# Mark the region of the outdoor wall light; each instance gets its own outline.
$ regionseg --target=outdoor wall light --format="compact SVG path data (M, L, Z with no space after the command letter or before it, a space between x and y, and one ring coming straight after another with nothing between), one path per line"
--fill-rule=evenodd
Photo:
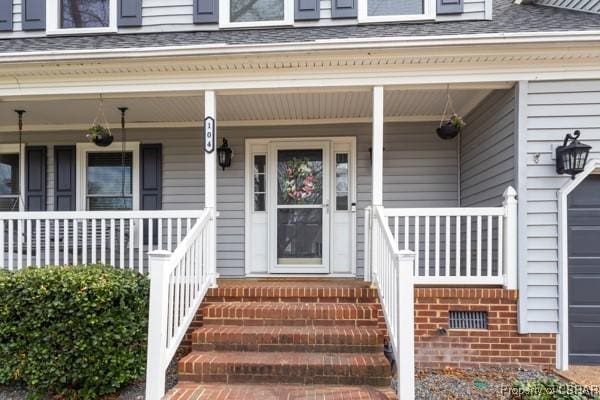
M562 146L556 147L556 170L558 174L569 174L574 180L576 175L584 170L590 151L592 147L582 143L577 140L580 136L581 132L577 130L572 134L574 135L568 134L566 135Z
M369 147L369 151L371 166L372 164L373 158L373 154L372 147ZM386 148L384 147L382 150L385 152Z
M233 151L228 145L228 141L224 138L221 146L217 148L217 153L219 166L221 166L223 170L231 166L232 159L233 155Z

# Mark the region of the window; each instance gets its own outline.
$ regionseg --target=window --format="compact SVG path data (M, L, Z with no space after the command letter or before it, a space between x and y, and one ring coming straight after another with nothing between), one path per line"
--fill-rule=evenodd
M122 150L122 143L113 142L109 147L99 147L91 143L77 143L77 210L101 211L106 210L139 210L139 143L133 142L126 143L124 154Z
M48 0L47 19L47 33L53 34L68 33L89 33L114 32L118 29L116 28L117 12L117 0Z
M359 0L359 22L384 22L409 20L435 19L435 2L431 0Z
M20 176L19 153L5 153L0 155L0 211L19 211L21 206L20 201Z
M98 210L131 210L133 206L132 178L133 172L132 153L110 152L88 152L87 157L86 180L87 184L86 191L86 209L91 211Z
M267 26L289 24L293 24L293 10L294 0L224 0L220 2L220 25L224 27L263 26Z
M255 155L254 158L254 211L258 211L258 212L266 210L266 155Z
M336 153L336 211L347 211L349 208L349 153Z

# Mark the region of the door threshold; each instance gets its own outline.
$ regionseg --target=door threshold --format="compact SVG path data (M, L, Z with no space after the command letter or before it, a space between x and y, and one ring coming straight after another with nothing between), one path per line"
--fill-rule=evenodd
M310 274L294 273L296 274L288 273L273 273L269 274L246 274L245 277L248 278L360 278L354 274L326 274L328 273L320 274Z

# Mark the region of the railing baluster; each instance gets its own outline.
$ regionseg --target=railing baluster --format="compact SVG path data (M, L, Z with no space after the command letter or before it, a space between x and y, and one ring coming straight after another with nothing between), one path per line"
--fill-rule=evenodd
M45 256L44 265L49 265L51 264L50 255L50 221L49 219L45 219Z
M478 215L477 218L477 265L476 263L477 269L477 277L481 277L482 275L482 219L480 215Z
M409 236L410 228L409 226L410 222L410 217L408 216L407 215L404 219L404 249L407 250L409 249Z
M153 219L151 218L149 219L148 220L148 251L153 251Z
M415 237L414 247L415 255L415 261L414 266L415 270L414 274L415 276L419 275L419 271L420 265L419 266L420 254L420 220L419 216L415 216L415 230L414 228L415 233L414 237Z
M5 256L4 252L5 246L5 220L0 220L0 268L5 268Z
M68 257L69 249L69 227L68 220L64 218L63 223L63 231L64 235L63 242L63 260L65 265L69 265L69 255Z
M177 218L177 244L178 246L181 241L182 233L182 223L181 218Z
M23 267L23 220L19 219L18 221L17 219L17 266L18 270L22 269Z
M490 277L492 276L492 264L493 262L492 257L493 259L492 252L492 236L493 232L492 227L492 218L491 216L487 216L487 276Z
M60 236L60 224L59 219L54 219L54 236L53 240L54 244L54 265L59 265L60 263L60 242L59 244Z
M450 216L446 216L445 219L445 229L446 227L445 236L445 276L450 276L450 256L451 252L450 249L451 237L450 220L451 222Z
M73 263L75 266L78 262L78 222L77 218L72 220L73 230Z
M144 269L144 249L143 251L144 245L144 221L141 217L138 220L138 272L143 273Z
M469 277L471 276L471 263L472 259L471 248L471 236L472 232L471 223L471 215L467 216L466 237L466 276Z
M162 218L158 218L157 223L157 249L162 250L163 248L162 244L163 240L163 227Z
M87 218L83 218L85 219L82 219L82 264L87 264L88 260L88 250L88 222Z
M119 222L119 231L120 229L119 236L119 266L122 270L125 266L125 228L124 219L120 217Z
M106 219L102 217L101 222L101 233L100 237L101 243L101 262L102 264L106 264Z
M172 250L172 218L168 218L167 221L167 248L170 253Z
M95 264L96 262L97 264L97 241L96 237L97 229L97 221L94 217L91 221L91 262Z
M435 272L434 276L439 278L440 274L440 216L436 214L435 219Z
M504 226L503 224L504 220L504 216L498 216L497 219L498 223L497 242L497 270L498 276L504 276L505 273L503 256L504 252L503 244L504 238Z
M134 259L134 243L135 235L134 237L135 230L135 226L134 219L129 217L128 222L129 220L128 242L127 244L129 248L129 262L128 269L134 270L135 266Z
M41 247L42 243L41 226L42 220L35 220L35 227L36 231L35 235L36 253L36 266L40 267L42 264Z
M461 218L460 216L456 216L456 265L455 276L461 276L461 222Z
M32 265L32 227L31 220L28 219L26 222L26 231L25 235L26 235L25 239L26 243L26 264L25 266L27 267Z
M11 218L11 220L9 220L8 235L8 266L11 271L14 269L14 256L13 254L14 250L13 245L14 247L13 235L14 237L14 222Z
M425 239L424 237L425 244L424 242L425 248L425 269L424 274L425 276L429 276L430 272L430 218L428 214L426 217L425 215Z
M116 227L114 218L110 218L110 239L109 246L110 258L110 262L111 266L115 267L116 265L116 251L115 246L116 248L115 239L115 233Z

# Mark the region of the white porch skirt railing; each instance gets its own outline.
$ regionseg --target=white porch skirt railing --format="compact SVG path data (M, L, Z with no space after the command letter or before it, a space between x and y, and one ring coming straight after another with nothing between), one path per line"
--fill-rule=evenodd
M72 212L10 212L0 213L0 268L15 270L30 266L63 265L96 263L109 264L119 268L125 268L141 272L147 271L146 253L155 249L173 251L190 231L194 223L204 214L201 210L184 211L94 211Z
M475 208L415 208L407 209L381 208L381 213L399 249L409 249L415 252L414 278L415 284L452 285L501 285L514 290L517 286L517 203L515 190L510 186L504 193L504 202L502 207ZM369 241L369 231L365 239Z
M165 394L165 376L166 370L189 327L209 287L216 285L216 247L215 224L216 213L211 209L205 209L190 231L173 253L166 250L152 251L149 256L151 288L150 295L146 389L146 400L160 400Z
M398 398L405 400L414 400L415 396L414 365L414 287L413 278L414 252L407 250L398 251L397 241L393 237L386 220L383 207L375 207L372 228L373 283L378 289L378 293L381 301L396 362L398 381Z

